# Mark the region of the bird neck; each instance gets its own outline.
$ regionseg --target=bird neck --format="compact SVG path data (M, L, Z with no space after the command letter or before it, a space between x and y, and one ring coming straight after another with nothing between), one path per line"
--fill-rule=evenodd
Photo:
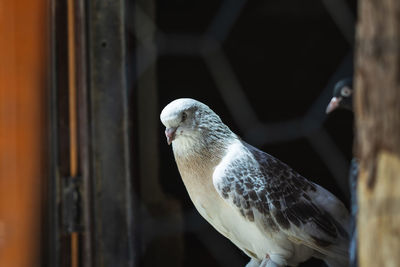
M225 144L215 143L214 145L206 147L202 145L192 147L183 151L175 145L174 150L174 154L178 169L181 175L183 181L190 195L194 195L192 191L201 190L201 188L212 188L212 178L215 167L220 163L227 150Z
M233 141L240 139L228 129L230 131L221 132L209 131L196 137L186 137L178 138L173 143L173 149L176 160L182 166L187 166L191 168L196 168L200 169L205 168L215 167L226 153L228 147Z

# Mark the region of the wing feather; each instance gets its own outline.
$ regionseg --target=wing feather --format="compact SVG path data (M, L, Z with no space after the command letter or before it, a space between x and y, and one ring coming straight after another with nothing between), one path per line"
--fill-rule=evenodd
M347 232L340 222L336 220L330 212L331 208L326 209L323 203L318 203L315 199L325 198L323 194L331 201L337 201L336 205L342 214L348 214L342 203L330 193L301 176L287 165L272 156L253 147L243 142L240 153L236 150L232 155L228 155L217 168L214 174L214 185L221 196L234 207L248 220L255 223L264 230L266 234L271 235L279 231L286 233L288 239L295 243L300 243L312 248L326 255L333 256L341 255L346 258L347 248L340 245L347 243L348 237Z

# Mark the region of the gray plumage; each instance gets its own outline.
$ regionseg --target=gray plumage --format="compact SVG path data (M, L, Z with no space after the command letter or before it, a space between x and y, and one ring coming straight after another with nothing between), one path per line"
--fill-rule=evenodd
M288 166L272 156L246 143L233 133L209 107L193 99L177 99L165 107L160 116L162 122L166 127L167 142L172 142L175 159L183 181L193 202L200 214L222 234L230 240L252 259L246 266L295 266L311 257L321 258L331 267L347 266L348 234L348 212L342 203L328 191L306 179Z
M351 205L350 234L350 246L349 250L350 266L354 267L358 267L357 244L357 227L356 220L358 211L357 194L358 166L358 160L355 158L353 158L350 165L349 180L351 200ZM327 114L337 109L344 109L349 110L353 112L353 97L354 93L353 82L353 77L343 79L339 80L335 85L333 89L333 95L331 100L327 107Z

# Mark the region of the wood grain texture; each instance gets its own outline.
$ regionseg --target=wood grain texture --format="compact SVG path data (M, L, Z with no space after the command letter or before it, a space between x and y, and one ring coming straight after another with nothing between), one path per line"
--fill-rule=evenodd
M356 84L355 104L357 139L355 146L357 156L360 158L360 170L358 191L359 211L358 219L359 241L359 258L360 266L400 266L400 197L400 71L400 2L395 0L360 0L359 5L359 20L357 28L356 45Z
M359 209L360 208L358 229L360 234L359 244L360 254L360 266L399 266L400 262L400 256L399 252L400 244L400 198L399 196L400 182L399 176L400 172L400 160L398 155L386 152L382 152L378 155L376 176L378 180L372 193L366 183L360 183L359 189L360 201ZM362 170L361 177L365 174Z
M40 238L40 220L41 214L40 205L43 182L47 174L44 167L47 153L46 138L46 109L47 103L46 94L49 47L48 30L49 2L44 0L25 1L21 0L6 0L0 2L0 131L0 266L15 267L31 267L39 266Z

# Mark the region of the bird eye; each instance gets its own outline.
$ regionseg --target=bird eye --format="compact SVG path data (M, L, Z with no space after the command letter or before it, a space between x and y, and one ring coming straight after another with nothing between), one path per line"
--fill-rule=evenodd
M185 121L187 117L187 113L185 112L182 113L182 117L181 121L184 122Z
M345 97L349 97L352 93L352 90L347 87L345 87L341 89L341 95Z

